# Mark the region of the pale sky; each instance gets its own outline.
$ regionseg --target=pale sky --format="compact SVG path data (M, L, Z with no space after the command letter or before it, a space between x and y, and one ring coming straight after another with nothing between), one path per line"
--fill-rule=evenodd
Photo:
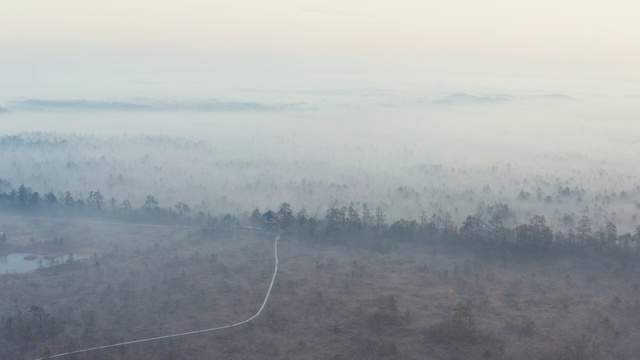
M0 93L0 103L17 98L46 96L57 90L61 94L78 98L86 94L101 96L94 84L101 84L117 93L127 88L126 95L144 95L145 90L122 84L126 82L194 82L206 77L222 86L268 88L290 83L292 87L302 87L338 79L341 86L360 82L393 84L394 82L433 83L464 79L471 83L494 77L563 78L567 81L588 82L595 89L603 83L633 93L640 71L640 2L629 0L597 1L540 0L532 1L485 0L433 1L404 0L388 1L354 0L237 0L224 2L207 0L174 1L110 0L23 0L4 2L0 16L0 82L5 82ZM213 91L213 87L204 87L203 92ZM155 92L168 93L156 86Z

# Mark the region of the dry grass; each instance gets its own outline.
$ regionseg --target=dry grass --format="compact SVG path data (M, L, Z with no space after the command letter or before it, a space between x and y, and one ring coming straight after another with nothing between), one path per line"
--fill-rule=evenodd
M311 245L286 235L279 244L280 271L267 309L254 323L219 332L96 352L74 357L78 359L374 359L378 358L419 359L620 359L640 354L640 308L636 266L610 260L577 260L520 262L477 258L463 251L419 244L402 244L385 255L363 247ZM228 324L253 316L262 301L273 269L272 239L244 233L224 238L201 238L197 230L143 227L91 223L0 219L2 227L10 234L10 240L34 237L38 243L63 235L70 247L96 254L92 259L27 275L0 276L0 315L5 333L0 351L0 359L32 358L42 355L47 347L54 353L104 344ZM31 333L6 333L6 319L16 315L21 310L24 328L31 327ZM451 321L456 304L467 305L471 318L459 325ZM41 326L29 311L32 304L43 308L53 322Z

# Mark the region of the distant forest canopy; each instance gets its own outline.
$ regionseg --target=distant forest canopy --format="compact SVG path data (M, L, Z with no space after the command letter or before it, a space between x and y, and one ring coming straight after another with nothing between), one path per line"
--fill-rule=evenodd
M159 222L180 225L203 226L203 233L212 234L221 231L228 232L243 225L271 230L283 230L310 241L329 244L370 241L377 250L389 252L395 243L408 242L443 243L458 244L477 250L498 249L528 254L547 254L564 250L571 252L576 249L619 255L640 253L640 225L631 233L618 234L617 225L610 221L596 229L588 215L584 215L576 221L568 215L562 219L562 228L552 229L544 215L534 215L525 223L519 223L513 210L506 204L497 202L492 205L481 207L473 214L468 215L460 225L456 223L448 212L428 214L423 211L416 219L388 219L383 209L379 207L372 209L365 203L359 208L352 203L347 206L331 205L323 217L310 216L304 208L296 212L287 201L281 204L275 211L254 209L249 215L231 214L216 216L201 211L193 213L190 206L182 201L163 208L153 195L147 195L144 205L136 207L127 199L118 202L114 197L106 198L99 190L91 191L86 198L74 198L70 191L40 193L23 184L16 189L0 193L0 210L31 215L55 214L97 215L121 220ZM6 181L0 179L0 184L9 185Z
M495 203L508 204L523 224L535 215L544 215L553 231L573 229L584 214L590 218L594 228L604 227L607 221L615 222L620 232L634 232L640 221L640 171L631 166L633 151L627 148L622 153L608 153L607 160L599 160L601 152L588 152L578 146L542 151L521 146L505 148L484 147L458 139L455 131L444 138L430 131L421 132L415 139L396 140L406 134L396 122L376 124L384 128L349 125L348 130L371 132L375 130L375 146L370 146L370 138L359 133L339 139L320 136L315 132L303 131L292 122L264 129L264 121L230 118L216 119L216 129L204 137L193 135L113 135L29 132L0 136L0 177L6 181L0 184L0 191L9 192L22 183L40 191L71 189L72 198L85 201L89 193L99 188L104 195L105 209L110 210L110 197L129 200L133 207L143 206L149 193L163 206L180 202L189 204L192 213L239 214L246 216L255 208L265 211L284 201L296 209L305 208L310 215L321 219L331 203L362 208L365 202L373 209L381 207L389 219L416 218L421 212L441 214L450 213L452 222L459 225L479 209ZM246 121L247 133L237 134L238 121ZM315 124L317 131L326 131L327 125Z

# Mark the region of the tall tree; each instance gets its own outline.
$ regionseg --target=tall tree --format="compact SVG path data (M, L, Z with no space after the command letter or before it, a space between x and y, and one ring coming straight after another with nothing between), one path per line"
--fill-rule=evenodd
M73 207L75 203L75 201L73 197L69 191L67 191L61 196L62 198L62 200L66 207Z
M467 239L473 240L474 241L483 240L484 228L484 223L479 215L475 215L473 216L467 216L460 230L463 236Z
M332 206L326 211L325 219L327 223L326 230L329 235L335 236L339 234L343 228L345 220L345 215L344 208L337 208Z
M605 225L605 239L608 252L609 251L613 250L616 245L618 238L617 228L615 224L614 225L611 221L607 221Z
M426 230L430 241L436 241L439 231L439 225L441 222L441 220L437 214L433 213L428 222Z
M86 200L87 204L92 207L94 207L98 210L101 210L104 204L104 198L99 189L95 191L90 191L90 192Z
M387 223L386 222L386 217L384 213L384 211L381 207L377 207L376 209L375 222L376 230L378 233L382 233L386 228Z
M374 221L375 221L374 217L371 212L367 203L364 203L362 207L362 212L363 212L362 216L362 220L364 227L370 227L374 225Z
M126 199L121 202L120 206L124 212L128 212L131 211L132 207L130 200Z
M159 203L155 198L153 195L148 195L146 198L144 206L143 204L143 209L148 212L150 212L159 208Z
M296 217L296 222L298 227L301 229L304 227L309 218L307 214L307 213L306 209L302 208L298 213Z
M183 217L187 215L191 210L189 206L185 203L181 202L179 202L174 205L174 206L178 212L179 215Z
M530 227L533 233L533 238L534 242L532 245L535 250L540 251L546 251L551 247L553 239L553 234L551 230L547 225L545 217L540 215L534 215L530 220Z
M255 208L252 213L249 219L250 222L252 227L258 227L261 225L262 221L262 215L258 208Z
M58 202L58 200L56 196L53 192L52 190L44 195L44 199L45 201L48 205L52 205Z
M576 236L578 240L584 244L591 243L592 239L591 221L589 217L584 214L579 221L576 230Z
M17 191L19 205L25 207L23 206L27 206L31 195L31 189L27 187L23 184L21 184Z
M37 207L41 205L42 199L37 191L32 193L29 199L29 205L32 207Z
M282 228L286 230L291 228L292 223L293 225L294 219L293 212L291 207L289 203L285 202L280 205L278 213L282 226Z
M347 222L349 231L353 233L357 232L361 229L362 223L361 225L361 220L357 210L355 207L353 202L351 202L347 210Z
M489 237L493 240L503 243L507 240L509 231L506 227L501 216L497 215L493 215L489 221L487 225L488 227Z

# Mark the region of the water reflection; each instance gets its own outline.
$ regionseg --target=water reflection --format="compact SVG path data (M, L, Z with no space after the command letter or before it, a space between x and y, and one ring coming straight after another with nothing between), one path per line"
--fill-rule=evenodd
M44 268L64 264L78 260L89 258L89 255L83 254L69 254L57 257L51 257L26 253L13 253L6 256L0 256L0 275L5 274L28 273L40 268Z

